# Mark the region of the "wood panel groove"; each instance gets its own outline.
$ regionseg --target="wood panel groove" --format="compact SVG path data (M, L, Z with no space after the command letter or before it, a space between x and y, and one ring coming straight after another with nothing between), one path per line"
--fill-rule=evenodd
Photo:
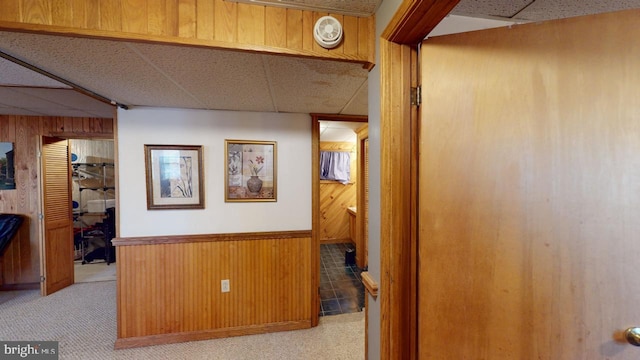
M181 243L204 242L226 241L247 240L266 240L310 237L311 233L308 229L301 231L289 231L267 232L228 233L214 234L186 235L159 236L139 237L119 237L112 240L112 245L123 246L142 245L165 244Z
M311 243L310 232L305 232L305 237L284 237L251 239L235 235L233 240L217 241L220 237L215 234L198 236L192 242L178 241L131 245L124 239L117 241L118 311L118 346L126 347L133 343L154 344L158 341L171 342L213 337L223 334L229 336L277 328L279 324L304 324L308 328L311 318ZM224 279L230 279L230 293L221 293L220 281ZM210 241L203 241L202 236L210 236Z
M106 0L85 2L78 0L23 0L18 3L3 0L0 15L0 29L72 36L180 44L242 50L359 62L369 69L373 66L375 56L373 52L375 17L358 17L333 14L345 25L344 40L338 47L328 50L317 45L313 38L313 26L316 20L327 13L281 8L219 0Z
M332 142L320 141L320 151L346 151L351 153L351 182L348 184L344 184L333 181L320 181L320 191L319 195L320 205L320 241L326 243L340 241L351 241L355 243L356 239L351 238L350 232L348 208L357 205L357 147L357 143L341 142Z

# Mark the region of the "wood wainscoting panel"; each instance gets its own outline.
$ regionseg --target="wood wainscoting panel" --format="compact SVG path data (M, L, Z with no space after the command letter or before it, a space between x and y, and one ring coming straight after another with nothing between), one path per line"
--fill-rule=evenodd
M271 237L236 234L232 237L213 233L209 241L205 241L206 235L197 235L192 242L179 235L179 241L168 241L168 236L155 243L149 237L146 245L138 239L132 239L135 245L128 245L126 238L116 239L118 292L118 337L116 348L150 345L311 327L312 307L311 231L303 232L292 232L292 237L274 233ZM221 292L221 280L229 279L230 292Z

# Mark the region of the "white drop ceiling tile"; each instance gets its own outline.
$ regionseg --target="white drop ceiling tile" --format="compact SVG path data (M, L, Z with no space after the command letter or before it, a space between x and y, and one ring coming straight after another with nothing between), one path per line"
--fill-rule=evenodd
M352 99L341 112L341 114L352 115L364 115L368 114L368 79L360 88L355 94Z
M367 79L368 71L359 64L313 59L283 58L276 60L268 58L267 65L273 91L279 111L290 112L316 112L339 113L349 102L354 94Z
M82 94L72 89L55 89L33 88L16 88L15 91L30 96L34 97L53 103L58 104L64 108L73 109L78 109L84 111L92 111L111 114L109 117L113 115L114 106L103 102Z
M461 0L454 8L451 12L452 14L465 15L471 14L472 15L477 15L481 14L485 16L511 17L527 6L532 0Z
M52 109L48 108L46 109L42 109L32 108L33 111L41 112L43 114L49 116L53 116L76 117L94 117L113 118L113 112L107 116L97 116L93 114L80 109L74 109L70 108L64 109Z
M623 10L640 8L640 0L600 1L593 0L585 1L547 0L537 0L518 15L519 18L538 21L564 18L602 13Z
M342 130L353 133L363 125L363 122L347 121L328 121L325 123L327 123L326 127L335 130Z
M197 107L202 105L190 97L126 46L124 42L20 33L2 32L0 36L0 49L20 59L28 59L31 64L113 100L135 105L140 104L155 106Z
M42 116L46 114L38 113L29 109L18 108L14 107L5 107L1 105L0 106L0 115L11 115L32 116Z
M321 141L342 142L356 142L357 136L353 130L341 128L328 128L321 134L320 139Z
M202 103L206 109L215 109L256 111L275 111L262 59L260 55L243 52L198 48L181 47L145 44L133 44L131 46L167 76Z
M3 58L0 58L0 85L14 85L38 87L59 88L68 88L68 86L41 74Z
M55 109L63 109L65 106L36 97L24 92L22 88L0 87L0 103L4 106L22 108L45 108L49 107Z

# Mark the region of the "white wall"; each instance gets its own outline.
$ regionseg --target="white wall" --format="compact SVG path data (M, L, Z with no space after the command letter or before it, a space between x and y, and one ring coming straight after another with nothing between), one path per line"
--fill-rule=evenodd
M118 109L118 149L120 237L196 234L305 230L311 230L311 120L307 114L294 114L218 111L160 108L135 108L128 110ZM205 208L197 210L147 210L144 150L144 144L203 145L203 153ZM277 141L277 202L252 202L226 203L224 199L224 173L226 166L224 139Z

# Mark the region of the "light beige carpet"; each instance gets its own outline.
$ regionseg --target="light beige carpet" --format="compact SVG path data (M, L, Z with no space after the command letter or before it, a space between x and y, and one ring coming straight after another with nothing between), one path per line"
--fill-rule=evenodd
M103 281L112 281L116 280L116 264L114 263L107 265L106 262L99 261L83 264L79 261L75 261L74 264L74 273L75 283Z
M116 320L115 281L75 284L47 297L40 297L37 291L0 292L0 340L48 340L59 341L60 359L222 359L226 360L243 359L311 359L344 360L364 358L364 316L362 312L335 316L321 317L320 325L312 329L165 345L114 351L113 346L116 339Z

